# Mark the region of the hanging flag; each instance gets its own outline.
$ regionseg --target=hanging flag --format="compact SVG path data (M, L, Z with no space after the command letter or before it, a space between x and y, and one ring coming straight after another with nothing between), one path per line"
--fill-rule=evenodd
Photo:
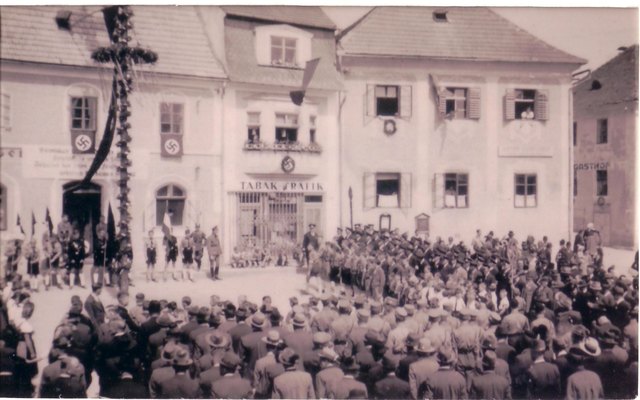
M165 133L161 133L161 153L162 157L180 157L183 155L182 134Z
M171 220L169 215L167 211L166 210L163 217L162 230L165 236L168 236L171 232L172 225L171 224Z
M35 235L36 220L33 211L32 212L31 229L31 236L34 237Z
M102 139L91 165L86 173L82 183L84 185L90 183L92 178L106 159L110 151L113 141L116 123L115 112L116 114L116 98L115 93L116 81L114 76L112 83L112 92L107 119Z
M21 233L24 235L25 233L23 228L21 224L21 221L20 216L21 215L17 214L17 219L16 224L20 229Z
M48 207L46 209L45 223L46 222L48 229L48 230L50 237L53 233L53 224Z
M305 93L312 79L321 58L316 58L307 62L304 71L302 85L300 90L292 91L290 93L290 97L293 103L297 105L301 105L304 99Z
M116 229L115 224L115 220L110 202L108 206L107 227L107 258L112 258L116 256L117 250Z

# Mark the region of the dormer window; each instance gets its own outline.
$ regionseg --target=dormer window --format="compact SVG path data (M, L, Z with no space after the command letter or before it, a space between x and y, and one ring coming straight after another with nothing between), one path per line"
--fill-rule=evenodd
M313 34L304 30L288 25L264 25L255 27L255 54L258 65L273 67L296 68L302 68L311 58L311 41Z
M273 65L292 66L297 66L296 57L296 39L294 38L278 36L271 36L271 62Z

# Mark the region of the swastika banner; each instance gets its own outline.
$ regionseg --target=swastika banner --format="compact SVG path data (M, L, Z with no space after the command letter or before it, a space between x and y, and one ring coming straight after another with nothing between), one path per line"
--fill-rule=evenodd
M162 157L182 157L183 152L182 134L161 134L161 153Z
M95 152L95 132L91 131L71 131L71 145L73 154L91 154Z

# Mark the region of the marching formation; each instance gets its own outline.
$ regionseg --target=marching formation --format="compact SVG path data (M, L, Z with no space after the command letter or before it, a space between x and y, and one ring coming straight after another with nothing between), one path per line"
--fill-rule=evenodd
M291 297L289 310L279 310L267 294L258 305L241 295L236 299L222 299L213 293L208 304L194 304L188 295L179 303L138 293L130 306L128 292L119 287L117 305L105 307L100 300L101 282L93 282L92 293L84 300L74 295L61 322L57 328L38 389L31 386L31 379L38 372L30 318L34 311L25 277L10 272L2 285L0 396L84 397L96 372L100 396L114 398L369 398L454 399L565 398L569 399L630 398L637 396L637 344L638 292L637 257L632 267L633 276L615 276L613 268L605 268L597 231L592 226L577 235L573 244L561 240L557 253L546 239L518 241L512 231L503 237L477 232L470 245L391 232L356 225L323 244L312 227L305 237L303 251L308 266L309 298ZM202 234L181 247L203 250ZM154 246L147 245L147 264Z

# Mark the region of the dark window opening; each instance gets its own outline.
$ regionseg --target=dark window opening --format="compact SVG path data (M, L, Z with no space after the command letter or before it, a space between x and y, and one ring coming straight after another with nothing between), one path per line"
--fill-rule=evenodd
M248 137L247 138L248 142L252 144L256 144L260 142L260 113L255 112L251 112L247 114L247 133Z
M276 114L276 123L275 134L276 136L275 140L277 144L292 144L298 142L298 116L295 114Z
M515 90L515 119L534 119L535 115L535 100L536 90Z
M439 22L448 22L447 11L434 11L433 13L433 17L434 21Z
M597 144L604 144L608 143L608 120L606 119L599 119L597 122Z
M463 88L446 88L446 115L453 117L455 119L464 119L466 116L467 94L467 90Z
M158 189L156 193L156 225L162 225L165 213L168 213L172 226L179 226L183 224L183 219L186 197L184 190L175 185L171 184Z
M378 85L375 89L376 105L376 116L393 116L398 115L399 111L399 86L382 86Z
M394 173L381 173L376 175L376 207L400 207L400 174Z
M599 196L607 196L608 194L608 171L606 170L597 170L596 173L596 188L597 192L596 195Z
M304 197L306 203L322 203L322 195L308 195Z
M593 80L591 84L591 90L598 90L602 88L602 85L600 81L598 80Z

